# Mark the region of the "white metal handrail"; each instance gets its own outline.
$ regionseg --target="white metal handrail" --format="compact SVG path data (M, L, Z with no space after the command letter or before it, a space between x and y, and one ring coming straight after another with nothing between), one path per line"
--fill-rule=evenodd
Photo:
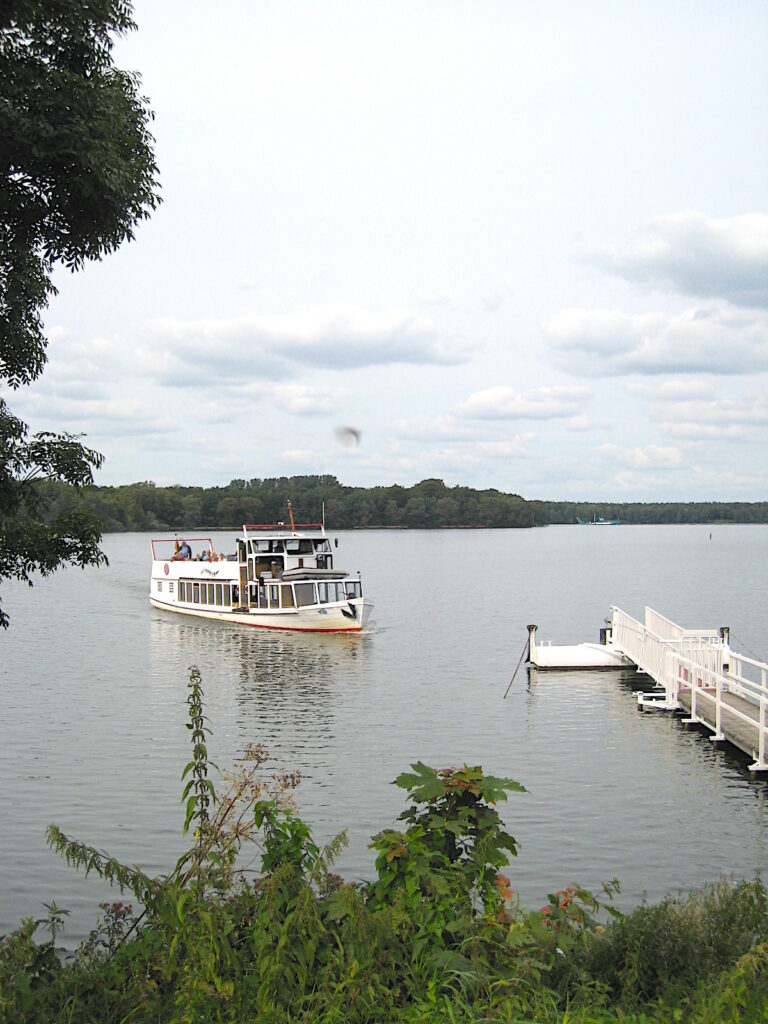
M722 739L722 711L757 728L757 745L751 770L767 770L768 665L731 651L727 640L714 630L684 630L649 608L645 608L645 625L639 622L615 606L611 610L611 643L665 689L664 708L679 708L680 688L690 689L691 698L690 720L712 727L697 714L697 703L713 705L714 739ZM748 713L724 702L724 695L734 694L746 700L757 709L757 721Z
M768 764L765 759L766 754L768 693L765 686L745 679L735 687L730 676L704 668L695 662L673 653L672 658L682 668L687 669L688 677L685 682L690 689L691 699L690 720L711 727L698 713L697 705L701 702L713 706L713 716L715 720L715 735L711 738L718 740L725 738L722 732L722 710L726 710L729 715L757 729L757 750L752 752L757 758L750 768L754 770L768 770ZM723 694L734 693L748 700L757 710L757 719L732 704L724 704Z

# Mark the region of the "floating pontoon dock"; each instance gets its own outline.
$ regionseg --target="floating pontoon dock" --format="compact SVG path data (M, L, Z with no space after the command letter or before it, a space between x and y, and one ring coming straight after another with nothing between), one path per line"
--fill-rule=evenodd
M685 723L702 725L711 730L713 742L728 741L752 757L751 771L768 771L768 664L738 654L731 649L729 629L684 629L646 606L643 624L616 607L612 607L599 644L584 644L567 647L535 644L536 626L529 626L529 662L538 669L624 668L634 666L654 680L654 693L637 692L639 708L686 712Z

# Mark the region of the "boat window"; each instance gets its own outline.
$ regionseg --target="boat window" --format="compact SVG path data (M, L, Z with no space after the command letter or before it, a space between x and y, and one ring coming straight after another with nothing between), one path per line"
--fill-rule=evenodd
M170 594L174 594L174 585L173 581L169 581L168 584L168 590Z
M199 583L193 583L193 603L200 603L200 598L199 589L200 591Z
M200 586L200 604L207 604L207 585L203 582Z
M231 592L229 584L223 584L223 592L224 604L227 606L231 605Z
M156 588L158 592L162 591L162 581L158 579Z
M221 606L222 604L223 595L222 590L222 584L218 583L215 586L215 604Z
M309 554L313 553L313 541L306 539L291 539L286 542L285 549L287 553L294 554Z
M319 540L314 542L315 549L317 553L324 552L330 552L330 545L328 540Z
M269 552L270 548L270 542L267 540L256 540L251 542L251 550L255 553L260 553Z
M362 589L360 581L346 581L346 593L349 598L358 598L362 596Z
M269 595L270 605L273 607L277 607L279 604L279 587L276 585L269 585Z
M340 582L332 582L328 584L329 588L329 599L332 601L343 601L345 597L344 585Z
M314 583L295 583L296 605L300 607L311 605L315 603L314 588Z
M329 598L328 594L329 586L327 582L321 582L317 584L318 590L318 599L319 603L323 604L328 602Z
M293 591L290 585L282 585L281 601L282 607L294 607Z

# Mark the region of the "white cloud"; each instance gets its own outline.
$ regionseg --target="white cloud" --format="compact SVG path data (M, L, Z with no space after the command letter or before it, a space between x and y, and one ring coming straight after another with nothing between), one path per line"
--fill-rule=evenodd
M310 464L317 460L317 454L308 449L294 449L290 450L286 450L281 453L281 457L291 462L308 463Z
M681 293L707 298L721 298L737 305L768 307L768 214L752 213L726 218L714 218L698 212L680 212L654 219L629 244L607 248L598 262L627 280L671 289Z
M476 392L457 407L457 413L462 416L479 419L549 419L573 416L580 413L584 404L591 396L589 389L578 385L544 387L521 393L507 386L501 385Z
M744 425L722 425L696 421L678 421L662 421L659 425L659 430L663 435L691 441L718 441L723 440L742 441L750 439L750 432Z
M310 367L341 370L402 363L418 365L453 365L467 360L467 354L441 340L432 319L412 310L389 310L372 312L348 306L335 305L294 313L186 321L167 316L148 325L153 338L152 353L158 348L172 358L161 368L159 376L163 383L185 385L204 379L232 382L251 376L272 379L295 375L301 368Z
M476 432L471 425L458 420L455 415L448 413L432 417L418 416L407 419L397 419L392 427L396 436L405 440L420 441L432 441L469 440L476 436Z
M667 400L704 399L712 399L716 394L716 385L711 377L684 376L661 381L655 378L651 380L645 379L628 381L625 388L629 394L640 397Z
M763 396L756 399L724 399L690 400L674 402L664 409L663 418L659 424L659 431L666 436L677 437L689 440L730 440L754 441L759 438L761 430L768 428L768 398Z
M663 493L668 490L673 483L672 475L656 474L649 474L628 470L617 472L612 479L612 491L616 490L624 493L628 501L631 494L635 495L639 493L649 495ZM655 500L649 497L645 500Z
M651 470L661 468L673 468L681 464L683 457L679 447L660 447L652 444L647 446L627 447L612 443L598 446L595 450L599 455L613 463L629 467L634 470Z
M678 315L656 313L633 315L617 311L574 309L562 311L550 320L547 330L548 337L575 372L610 375L629 374L694 373L749 374L768 369L768 316L715 305L706 308L690 309Z
M537 437L536 433L528 432L519 434L508 440L480 442L472 446L472 452L481 457L492 459L504 459L512 457L530 457L530 445Z
M568 420L566 426L569 431L578 432L582 432L594 429L596 425L585 415L577 415Z
M553 344L564 349L576 349L581 352L607 358L630 353L637 347L638 339L657 332L664 319L661 314L647 314L632 316L617 310L570 308L561 311L550 318L546 332Z
M328 389L299 384L274 385L272 392L272 400L274 404L284 410L301 416L327 414L340 407L340 399L338 394Z
M721 424L740 424L758 426L768 426L768 397L763 395L757 398L726 399L702 402L698 401L688 401L673 403L668 410L669 415L679 419L700 419Z

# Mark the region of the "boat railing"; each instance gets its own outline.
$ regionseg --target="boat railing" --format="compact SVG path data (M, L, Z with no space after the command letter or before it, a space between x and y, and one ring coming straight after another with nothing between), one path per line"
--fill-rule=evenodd
M214 551L212 537L193 534L185 534L167 538L152 538L150 542L152 553L153 561L172 561L174 555L178 550L180 545L186 542L189 544L206 545L202 550ZM163 553L158 554L158 549L155 545L169 545L168 551L167 555ZM158 548L162 552L163 548Z
M272 531L278 533L290 535L301 530L306 531L312 530L315 531L326 532L322 523L295 523L292 530L290 525L283 522L276 522L278 523L244 524L243 529L247 531L249 530Z

